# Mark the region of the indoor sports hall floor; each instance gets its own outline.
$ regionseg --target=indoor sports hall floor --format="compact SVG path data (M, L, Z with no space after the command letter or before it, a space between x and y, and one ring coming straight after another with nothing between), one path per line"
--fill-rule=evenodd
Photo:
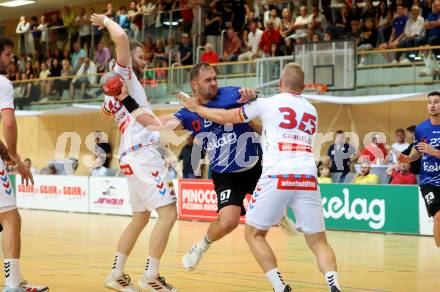
M112 264L116 243L121 232L129 220L130 217L22 210L23 227L22 234L22 256L21 267L25 278L32 282L49 285L51 291L111 291L103 288L102 283ZM436 249L431 237L374 234L330 231L329 239L336 252L343 291L440 291L440 252ZM230 235L212 246L196 271L188 272L181 268L181 257L196 239L201 238L209 223L178 221L173 230L168 247L161 265L162 274L181 291L195 292L200 291L229 291L234 292L273 291L249 251L243 236L243 225ZM323 278L317 269L312 254L307 248L302 236L286 237L277 227L268 234L279 260L279 266L286 280L293 285L295 291L328 291ZM143 271L147 252L147 239L151 229L150 225L141 236L127 264L127 270L136 282Z

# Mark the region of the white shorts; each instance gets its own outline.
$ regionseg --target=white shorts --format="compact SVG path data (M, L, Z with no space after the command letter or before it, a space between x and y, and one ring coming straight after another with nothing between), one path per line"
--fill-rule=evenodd
M297 229L307 234L317 233L325 231L325 224L321 196L316 178L309 175L283 175L278 176L265 176L260 178L249 204L246 215L246 224L250 225L261 230L269 230L271 226L279 224L287 207L291 208L295 216Z
M10 181L8 172L7 172L4 161L0 158L0 213L1 213L16 209L16 198L11 181Z
M145 146L136 151L130 152L123 157L120 162L120 168L127 177L131 208L133 212L138 212L151 211L163 206L176 202L176 197L173 191L168 186L169 180L166 176L166 171L163 158L157 150L151 146Z

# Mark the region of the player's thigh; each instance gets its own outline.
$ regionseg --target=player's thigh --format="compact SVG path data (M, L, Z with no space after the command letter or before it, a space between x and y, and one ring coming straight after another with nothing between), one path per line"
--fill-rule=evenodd
M235 174L231 173L213 173L212 177L215 191L217 195L217 201L218 213L224 208L228 206L236 206L240 208L240 213L244 215L245 211L243 205L243 201L246 195L241 186L237 182L237 178Z
M253 194L246 213L246 224L254 227L260 230L268 230L270 227L279 223L284 214L284 211L287 206L292 195L292 191L278 189L278 179L266 177L262 177L258 183Z
M0 160L0 213L8 212L12 210L16 209L16 198L11 181L10 181L8 172L7 172L5 163L1 158Z
M317 233L325 231L325 226L322 202L321 195L319 189L315 190L296 190L289 203L289 206L292 210L294 214L296 221L297 228L306 234L310 234Z

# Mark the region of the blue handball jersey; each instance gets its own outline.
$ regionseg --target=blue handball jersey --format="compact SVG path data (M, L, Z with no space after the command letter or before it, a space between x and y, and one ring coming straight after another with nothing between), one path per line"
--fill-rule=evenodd
M261 158L262 153L257 134L251 129L247 123L243 123L232 125L221 125L205 119L198 115L184 108L175 113L176 118L180 120L184 128L192 133L201 143L209 158L211 169L215 172L219 173L240 171L254 165ZM217 97L206 104L205 107L228 109L241 107L243 105L236 102L240 98L239 87L223 87L219 89Z
M440 159L430 155L423 154L421 160L420 181L419 185L424 185L428 184L431 185L440 186ZM420 124L416 127L415 136L415 143L424 142L431 145L432 147L440 150L440 125L432 125L429 119Z

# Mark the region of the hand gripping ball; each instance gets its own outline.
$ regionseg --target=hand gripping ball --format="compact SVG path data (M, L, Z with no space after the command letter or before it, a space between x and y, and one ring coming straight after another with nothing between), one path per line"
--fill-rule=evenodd
M103 77L102 88L105 94L109 96L117 96L121 94L121 92L123 84L122 78L118 75L114 73L109 73Z

